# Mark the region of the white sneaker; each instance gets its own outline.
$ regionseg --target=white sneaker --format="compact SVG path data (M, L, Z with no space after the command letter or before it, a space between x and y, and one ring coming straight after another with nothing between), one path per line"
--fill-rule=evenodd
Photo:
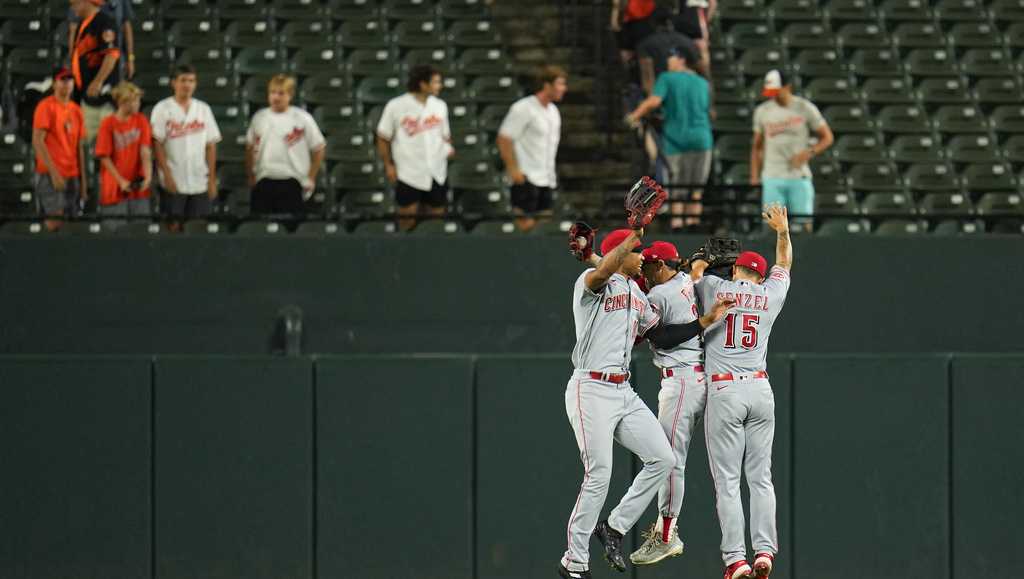
M662 541L662 534L655 523L649 530L643 533L644 543L629 557L634 565L650 565L655 564L667 558L679 556L684 552L684 543L679 539L677 530L674 526L671 530L668 544Z

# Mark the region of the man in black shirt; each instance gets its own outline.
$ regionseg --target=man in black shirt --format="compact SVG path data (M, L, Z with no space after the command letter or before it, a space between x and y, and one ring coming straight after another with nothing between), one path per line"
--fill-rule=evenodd
M642 86L646 96L650 96L656 77L666 70L668 57L672 54L677 52L685 56L685 60L690 63L694 63L694 69L703 76L708 77L709 69L707 61L699 56L698 47L692 39L676 31L673 27L671 15L661 9L657 9L652 17L656 22L658 27L655 33L647 37L637 45L637 52Z
M71 47L71 65L76 87L76 99L80 102L85 119L86 139L91 142L95 138L101 119L113 112L110 90L119 80L117 65L120 54L118 47L118 33L115 19L108 13L99 9L104 0L71 0L71 8L81 20Z

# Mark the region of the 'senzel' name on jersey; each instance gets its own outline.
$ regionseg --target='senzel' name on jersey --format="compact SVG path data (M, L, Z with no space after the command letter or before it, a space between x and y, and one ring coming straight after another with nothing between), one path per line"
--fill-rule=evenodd
M736 308L759 310L764 311L768 311L768 295L754 295L747 293L718 292L715 297L720 300L736 300Z

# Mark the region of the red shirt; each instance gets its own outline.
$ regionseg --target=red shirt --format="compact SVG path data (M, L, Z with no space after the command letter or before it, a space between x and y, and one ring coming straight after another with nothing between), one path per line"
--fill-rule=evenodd
M45 145L55 168L64 178L80 176L78 149L79 144L84 137L84 118L81 110L75 102L62 103L52 95L43 99L38 103L33 115L33 129L46 130ZM36 155L36 173L47 174L48 170L41 157Z
M151 126L143 114L137 113L123 121L115 114L105 117L101 122L96 139L95 152L96 158L109 157L122 177L130 182L144 177L141 150L143 146L152 147ZM116 178L101 162L100 187L100 205L113 205L126 198L142 199L150 197L150 190L132 191L126 194L120 191Z
M623 22L627 22L646 19L652 14L656 7L656 0L627 0L622 19Z

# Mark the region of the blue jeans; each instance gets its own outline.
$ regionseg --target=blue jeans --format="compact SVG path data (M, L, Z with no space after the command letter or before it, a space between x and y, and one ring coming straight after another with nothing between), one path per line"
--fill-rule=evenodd
M762 180L762 205L766 208L772 204L778 204L786 207L790 214L807 217L799 221L808 222L814 211L814 188L810 178L791 179L767 178Z

